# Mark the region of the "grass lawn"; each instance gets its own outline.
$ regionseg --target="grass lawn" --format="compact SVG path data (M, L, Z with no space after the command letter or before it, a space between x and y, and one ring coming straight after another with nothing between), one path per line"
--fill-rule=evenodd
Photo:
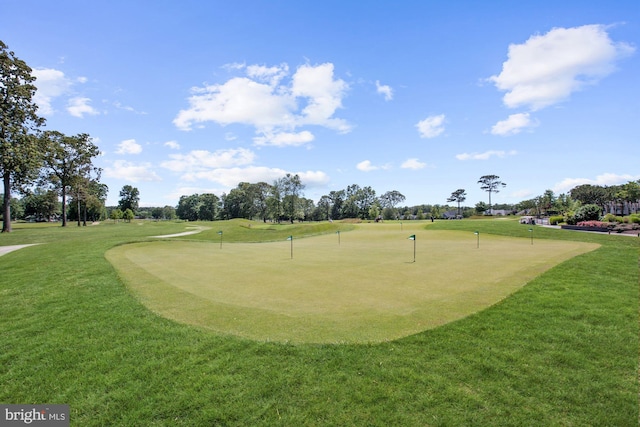
M251 340L171 321L148 309L125 283L105 257L107 251L125 244L168 245L149 237L188 231L186 224L149 222L81 227L14 225L14 233L0 235L0 246L40 243L0 257L0 403L65 403L71 406L71 424L84 426L181 425L369 425L436 426L469 425L622 426L638 424L638 336L639 240L634 238L535 228L534 246L560 241L596 244L600 247L557 264L489 308L439 327L394 340L363 344L298 344ZM340 250L347 250L358 230L349 224L327 224L248 227L247 221L196 224L210 228L198 234L180 237L176 244L198 245L220 257L232 250L231 242L270 241L273 262L304 263L304 243L337 238L336 231L342 227ZM472 250L477 229L481 237L479 251L488 250L490 236L529 239L528 228L508 219L427 223L426 229L402 229L395 254L402 269L420 266L429 259L424 246L420 246L414 266L408 233L418 235L417 245L428 245L427 233L470 235ZM288 259L287 235L294 235L294 260ZM223 249L219 249L218 231L223 231ZM325 237L301 238L326 233ZM465 267L451 270L453 276Z
M136 295L154 311L176 320L257 340L316 343L377 342L395 339L438 326L481 310L507 296L547 269L567 259L598 247L593 243L542 240L532 245L529 239L488 235L483 237L480 249L473 233L450 231L427 231L424 223L399 224L360 224L356 230L338 235L333 233L298 239L261 243L208 243L185 241L146 242L133 245L121 245L107 252L107 256ZM416 236L416 262L413 261L414 242L407 239L410 233ZM263 225L254 224L251 229L261 234Z

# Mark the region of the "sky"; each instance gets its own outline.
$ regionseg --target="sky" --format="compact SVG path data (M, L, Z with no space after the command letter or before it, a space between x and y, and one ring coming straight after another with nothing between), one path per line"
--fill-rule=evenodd
M482 175L497 175L506 186L491 198L493 203L516 203L541 195L550 188L557 196L580 184L615 185L640 179L640 4L637 0L577 1L421 1L277 0L266 1L0 0L0 39L32 68L38 88L35 99L48 129L71 135L87 132L102 151L93 163L102 169L101 181L109 187L107 205L116 205L125 184L139 189L141 206L176 206L181 195L213 193L219 196L243 182L272 182L288 173L301 176L304 196L317 202L321 196L353 184L372 187L378 195L395 189L407 197L403 205L444 204L456 189L466 189L466 207L489 199L478 183Z

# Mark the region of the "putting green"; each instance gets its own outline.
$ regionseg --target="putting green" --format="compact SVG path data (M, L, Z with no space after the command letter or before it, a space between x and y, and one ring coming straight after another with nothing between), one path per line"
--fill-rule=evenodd
M579 242L536 240L532 246L530 239L482 235L478 248L476 236L456 231L431 231L423 229L363 223L355 231L288 241L263 243L225 243L222 247L216 242L160 241L123 245L108 251L107 256L132 292L150 309L165 317L227 334L265 341L326 343L347 342L377 342L395 339L447 323L481 310L503 299L549 268L576 255L595 249L598 245ZM414 263L414 241L408 239L410 234L416 234Z

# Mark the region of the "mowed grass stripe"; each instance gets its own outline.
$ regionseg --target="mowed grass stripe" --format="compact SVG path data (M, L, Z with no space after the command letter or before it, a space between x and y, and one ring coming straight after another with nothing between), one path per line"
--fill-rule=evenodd
M148 242L114 248L107 255L135 294L152 310L174 320L256 340L323 343L344 342L376 342L396 339L467 316L501 300L547 269L574 256L597 248L596 244L542 240L531 246L530 240L495 236L482 236L479 249L474 234L451 231L425 231L423 225L398 227L390 224L362 224L354 231L338 235L332 234L293 240L293 259L290 241L222 244L178 241ZM408 234L416 234L416 263L413 262L413 241L407 240Z

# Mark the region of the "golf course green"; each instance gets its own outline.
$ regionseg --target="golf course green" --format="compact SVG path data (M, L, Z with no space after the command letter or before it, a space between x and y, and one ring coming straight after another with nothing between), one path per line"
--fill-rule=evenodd
M164 317L217 332L255 340L298 343L367 343L389 341L458 320L500 301L546 270L574 256L596 249L598 244L575 241L538 240L492 235L479 235L463 231L431 230L423 224L359 224L351 231L326 234L297 239L251 243L220 242L185 240L183 236L116 246L105 254L132 293L150 309ZM245 232L259 234L262 230L259 223Z

